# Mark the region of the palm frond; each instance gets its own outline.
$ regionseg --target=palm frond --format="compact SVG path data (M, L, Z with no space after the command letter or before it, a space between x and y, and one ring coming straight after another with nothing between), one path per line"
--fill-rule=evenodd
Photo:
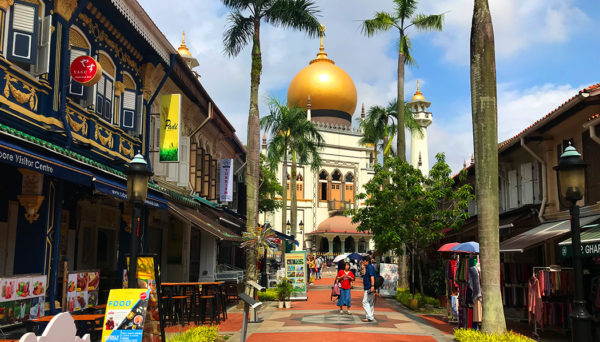
M237 56L246 45L251 41L253 33L253 23L252 18L244 17L240 11L235 9L228 15L227 19L229 26L224 33L223 38L224 49L225 53L231 57Z
M417 134L421 137L423 137L424 133L424 131L422 127L418 124L414 117L412 112L408 106L406 102L404 107L405 111L405 127L408 128L412 135L413 134Z
M400 50L404 55L404 64L406 65L415 66L417 65L411 54L411 50L412 44L408 36L404 35L403 35L400 42L399 46Z
M361 28L362 33L367 36L372 37L375 33L387 31L393 27L397 26L397 21L393 16L386 12L381 11L375 13L375 17L372 19L368 19L363 21Z
M394 0L396 13L398 18L404 20L402 21L406 21L411 17L412 17L417 8L418 2L417 0Z
M443 23L444 15L442 14L432 15L418 14L413 18L412 22L414 26L421 30L428 31L441 31Z
M274 0L271 6L267 8L262 16L266 22L274 26L281 26L287 28L291 28L306 32L309 37L315 37L319 35L320 31L320 24L316 16L320 12L313 0Z
M253 0L222 0L222 3L227 7L231 8L231 9L240 11L247 8L251 5L252 1Z

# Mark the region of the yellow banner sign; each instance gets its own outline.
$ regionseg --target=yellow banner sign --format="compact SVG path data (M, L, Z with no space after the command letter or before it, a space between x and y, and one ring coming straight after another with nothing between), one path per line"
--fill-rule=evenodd
M160 162L179 162L180 119L181 107L181 94L172 94L170 95L162 95L161 100L160 127L160 136L159 159Z

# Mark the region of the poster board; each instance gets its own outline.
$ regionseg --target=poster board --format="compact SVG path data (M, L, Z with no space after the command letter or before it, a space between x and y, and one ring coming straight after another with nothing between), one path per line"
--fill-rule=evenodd
M91 270L87 271L76 271L67 274L67 306L66 311L71 312L83 310L98 305L98 299L100 283L99 271L95 270Z
M285 254L286 277L292 284L294 288L294 292L291 297L292 300L307 300L307 268L306 263L307 251L293 251Z
M142 254L137 257L138 262L136 270L137 276L137 286L149 290L149 299L144 326L144 341L165 341L164 322L163 316L159 310L161 297L161 287L159 263L156 254ZM127 268L123 273L123 288L128 288L129 256L126 256L126 262Z
M146 313L149 300L149 289L111 289L108 298L105 314L104 323L102 327L102 342L142 342L146 317Z
M170 95L161 95L161 101L160 124L160 135L159 158L159 162L179 162L180 129L181 98L181 94L172 94Z
M398 265L396 264L381 263L379 266L379 271L380 275L384 278L384 282L382 286L379 290L380 295L384 297L395 297L397 290L397 284L399 276L398 273Z
M45 275L39 275L23 275L0 278L0 326L12 324L44 316L45 295L47 283L47 279Z

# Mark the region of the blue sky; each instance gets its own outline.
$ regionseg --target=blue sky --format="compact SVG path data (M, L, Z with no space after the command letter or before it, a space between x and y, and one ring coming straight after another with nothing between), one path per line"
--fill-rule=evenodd
M489 0L495 32L496 45L499 119L499 139L503 140L513 135L566 100L583 87L600 82L600 38L596 30L600 13L600 2L579 0ZM434 121L429 130L431 163L436 152L444 152L453 170L459 169L472 153L469 70L469 39L473 0L420 1L419 13L445 13L444 32L420 33L412 30L413 55L419 66L407 68L406 95L410 99L416 88L416 79L421 80L421 90L431 104ZM235 59L223 55L222 34L226 27L226 10L218 0L179 0L176 7L166 1L141 0L142 5L175 47L180 45L182 31L186 30L186 43L201 65L196 69L202 76L201 81L217 104L234 125L241 140L245 142L249 92L250 49L246 49ZM371 38L362 37L359 28L360 20L368 18L377 10L391 10L392 0L317 0L321 10L320 19L327 27L325 47L330 57L353 78L358 90L357 117L362 103L367 107L386 103L395 95L397 32L384 33ZM295 73L308 64L318 50L318 39L308 39L302 33L262 26L262 44L264 69L261 85L261 113L266 113L264 102L265 96L275 96L284 99L289 84Z

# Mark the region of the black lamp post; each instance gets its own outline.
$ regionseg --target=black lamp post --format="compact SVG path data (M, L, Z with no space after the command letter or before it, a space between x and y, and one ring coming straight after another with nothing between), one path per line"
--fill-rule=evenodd
M303 245L303 249L306 250L306 241L304 239L304 224L302 220L301 221L298 225L300 230L300 234L302 237Z
M585 190L585 171L586 165L581 156L573 147L569 145L560 157L558 165L553 168L557 171L560 197L566 205L570 208L571 220L572 257L575 273L575 292L573 304L572 321L572 342L592 342L592 317L587 311L584 298L583 281L583 270L581 256L581 241L580 237L579 206L575 203L583 198Z
M286 234L291 236L291 224L289 220L288 220L286 224ZM286 249L285 247L285 252L283 253L287 252L287 246L288 242L286 241L285 245ZM294 237L293 237L294 239L296 238ZM293 245L293 242L292 243Z
M149 170L147 164L142 155L136 154L128 165L126 172L127 174L127 196L129 200L133 205L133 213L131 231L131 243L128 278L128 288L137 288L137 254L139 231L140 225L141 207L146 200L148 188L148 178L153 174Z

